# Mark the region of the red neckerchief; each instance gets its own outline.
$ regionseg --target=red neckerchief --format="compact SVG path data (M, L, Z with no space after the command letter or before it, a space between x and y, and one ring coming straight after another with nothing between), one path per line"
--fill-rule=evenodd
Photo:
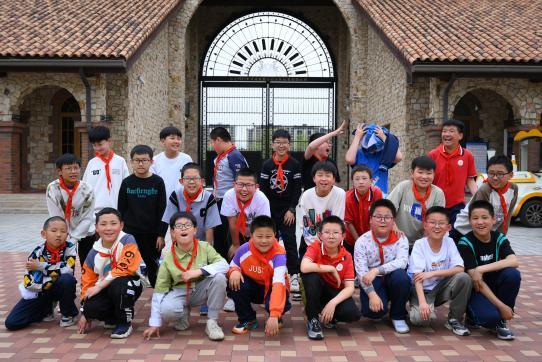
M373 200L373 191L372 187L368 187L370 188L361 196L354 187L354 194L358 201L359 224L362 230L369 230L369 225L368 210L364 206L363 198L369 202Z
M186 203L186 212L190 212L191 210L191 203L199 197L199 196L203 191L203 189L201 185L200 185L199 189L196 192L194 196L190 196L187 192L185 187L183 190L183 195L185 199Z
M57 248L56 249L49 246L49 245L46 241L45 246L45 248L49 254L49 263L53 264L61 261L61 253L64 249L66 245L66 242L65 242Z
M276 239L274 239L272 248L264 254L256 248L252 239L249 239L249 249L252 255L262 264L264 281L265 285L264 296L266 296L271 287L274 271L269 264L269 260L271 260L280 250L280 245Z
M66 207L64 211L64 215L67 222L69 225L71 218L71 214L73 197L80 183L78 180L73 187L71 189L67 187L65 183L64 182L62 177L59 177L59 185L68 195L68 199L66 203Z
M381 243L376 236L373 230L371 230L373 240L377 245L379 249L380 260L382 266L384 263L384 259L383 246L389 245L393 244L399 240L399 239L394 231L391 231L388 237L385 241Z
M246 224L246 218L245 209L250 206L251 203L253 199L253 196L243 204L236 195L236 199L239 210L239 213L237 217L236 226L236 231L237 233L241 233L243 236L243 240L245 240L245 234L247 225Z
M327 161L328 159L328 157L324 156L325 157L320 157L316 154L312 155L319 161Z
M113 159L114 155L114 154L113 150L110 150L109 155L106 159L101 154L97 153L94 155L99 158L105 163L105 168L107 183L108 190L110 191L112 186L111 176L109 162Z
M503 221L503 230L504 234L507 234L508 226L508 208L504 195L508 190L510 186L510 182L507 182L505 186L500 189L496 189L490 184L488 179L487 179L483 182L488 184L491 189L498 193L500 199L501 207L503 211L504 220Z
M431 185L428 187L424 196L420 195L419 191L418 191L416 186L413 181L412 184L412 190L415 198L422 206L422 221L425 221L426 210L427 210L426 206L426 202L430 196L432 189Z
M231 153L236 146L233 144L232 146L225 151L218 155L216 159L215 160L215 164L213 172L213 178L215 190L218 188L217 175L219 163Z
M283 165L289 158L288 153L282 161L278 161L275 156L275 154L273 154L272 159L276 166L278 167L277 172L275 186L279 181L281 185L281 190L285 189L284 173L283 169Z
M463 154L462 153L462 148L459 144L458 147L451 153L447 153L445 150L444 145L441 146L443 147L439 147L439 153L446 161L445 165L446 179L446 185L449 186L452 184L453 176L453 171L451 166L452 164L452 160L455 156Z
M171 248L171 252L174 263L177 268L182 272L186 272L191 269L191 267L197 255L198 245L198 239L194 238L193 243L194 243L190 260L189 261L186 268L182 267L182 266L177 258L175 251L175 242L172 243ZM188 281L186 283L186 306L188 306L189 299L189 295L191 283L192 282Z
M110 258L111 271L116 268L117 264L116 255L118 244L110 254L99 252L98 253L100 256L105 258L106 257Z

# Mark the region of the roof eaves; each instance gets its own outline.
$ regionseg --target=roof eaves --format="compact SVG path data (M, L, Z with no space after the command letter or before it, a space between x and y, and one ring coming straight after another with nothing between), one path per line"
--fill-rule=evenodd
M98 58L54 58L42 57L38 58L32 57L27 57L23 58L17 57L0 57L0 71L42 71L70 72L77 71L81 68L89 69L93 69L110 72L124 72L127 68L127 64L125 59L121 58L102 59Z

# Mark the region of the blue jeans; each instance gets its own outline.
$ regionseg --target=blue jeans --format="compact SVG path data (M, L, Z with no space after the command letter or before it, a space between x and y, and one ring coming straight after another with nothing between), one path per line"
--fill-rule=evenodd
M498 271L484 274L483 279L498 299L508 306L513 309L515 305L516 298L519 292L521 281L521 275L519 270L515 268L505 268ZM486 328L495 328L498 322L502 320L500 313L496 306L492 303L482 294L473 290L467 308L467 315L471 318L473 322Z
M398 269L384 276L377 276L373 281L373 286L376 292L382 301L383 305L383 309L379 312L374 312L369 309L369 299L363 288L360 288L361 311L363 316L374 319L378 319L384 317L388 312L388 303L391 302L390 310L390 318L393 320L406 320L407 315L406 302L410 299L411 283L405 269Z
M63 316L78 316L78 310L75 304L76 278L71 274L62 274L57 279L49 290L40 293L37 298L28 300L22 299L16 304L8 316L5 321L5 325L8 330L15 330L23 328L33 323L39 322L51 312L52 304L55 300L59 302L60 311Z

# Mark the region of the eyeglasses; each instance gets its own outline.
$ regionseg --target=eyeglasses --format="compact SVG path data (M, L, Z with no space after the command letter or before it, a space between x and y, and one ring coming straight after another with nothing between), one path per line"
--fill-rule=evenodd
M145 164L151 161L150 159L132 159L131 161L137 164Z
M448 222L441 222L431 221L427 221L427 223L430 227L434 228L437 227L442 228L447 226L448 224Z
M373 215L372 218L378 221L382 221L389 222L394 219L394 217L389 215L384 215L386 216L380 215Z
M185 224L178 223L180 224L175 224L174 227L176 229L182 230L189 229L193 227L193 224L189 223Z
M493 172L489 172L488 174L488 178L494 178L501 179L505 176L509 174L510 174L510 172L506 173L499 172L495 173Z
M198 182L203 178L199 177L182 177L182 180L188 183L193 182L197 183Z
M70 172L79 171L80 169L80 167L78 166L64 166L66 167L62 167L62 171L66 171Z
M339 237L343 234L339 232L335 232L325 231L321 233L329 237L331 236L335 237Z
M286 146L290 144L290 142L280 142L274 141L273 144L277 146Z
M240 189L246 188L247 189L251 189L255 187L257 185L255 184L244 183L238 182L234 182L235 186Z

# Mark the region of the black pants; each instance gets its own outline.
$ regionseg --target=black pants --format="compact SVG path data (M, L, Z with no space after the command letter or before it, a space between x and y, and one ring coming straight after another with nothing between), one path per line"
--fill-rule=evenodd
M154 289L156 281L159 265L160 252L156 248L156 241L158 236L157 234L139 233L131 233L135 238L140 252L143 260L145 262L147 273L148 278L151 285Z
M17 330L25 327L33 323L39 322L51 312L53 301L59 301L60 312L64 316L77 316L78 310L74 302L76 297L75 293L76 289L76 278L71 274L61 274L53 284L50 289L39 294L37 298L33 299L21 299L13 308L5 321L5 325L8 330Z
M301 273L306 298L305 311L308 319L317 318L324 307L329 301L339 294L341 290L335 289L329 285L320 277L319 273ZM338 321L345 322L353 322L359 320L361 317L361 313L359 309L356 305L352 297L351 297L337 304L333 318Z
M142 291L141 283L138 277L131 276L129 277L118 277L106 288L96 295L89 299L84 300L81 309L84 316L89 320L95 319L113 324L117 324L131 322L134 317L134 306Z
M81 267L82 267L85 261L88 254L92 248L95 241L97 241L99 237L98 237L97 233L94 234L86 237L79 240L78 245L78 255Z
M450 216L450 225L452 226L452 230L454 230L453 227L455 223L457 215L461 212L460 211L465 207L465 203L461 203L445 209L449 210L448 211Z
M299 273L300 262L298 252L295 231L295 222L291 225L284 225L284 215L288 210L288 208L285 209L277 209L277 213L275 210L272 210L272 217L276 224L277 228L277 237L281 236L284 243L285 251L286 249L287 265L288 271L291 275Z
M213 247L224 259L228 260L228 251L231 244L231 240L229 234L229 227L228 218L220 214L220 216L222 223L214 228L214 240ZM220 211L222 203L222 199L217 199L217 205Z

